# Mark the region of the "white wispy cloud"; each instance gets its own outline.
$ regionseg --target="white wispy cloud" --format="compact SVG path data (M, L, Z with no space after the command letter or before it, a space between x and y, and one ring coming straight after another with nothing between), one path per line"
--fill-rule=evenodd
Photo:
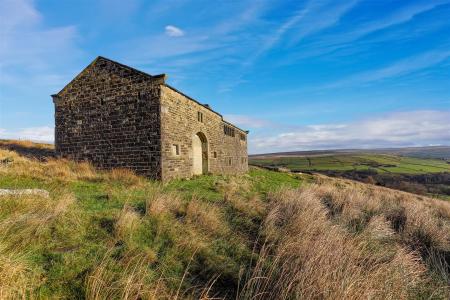
M347 40L354 40L361 37L374 32L411 21L415 17L421 14L429 11L434 9L439 6L450 2L450 1L446 0L441 1L428 1L419 3L415 3L407 6L389 15L383 19L374 21L364 24L360 26L355 30L351 32L347 35Z
M267 120L257 118L244 115L228 114L230 115L224 115L224 119L243 128L260 128L269 127L274 125L275 124Z
M306 6L295 13L282 24L271 34L267 35L257 52L252 54L252 57L243 64L246 65L250 65L265 53L271 50L290 30L294 31L294 36L291 42L298 42L305 37L321 31L337 23L341 17L357 4L359 0L346 1L335 4L337 2L331 1L312 1L307 2Z
M37 142L47 142L54 143L54 128L49 126L40 126L38 127L33 127L23 128L16 130L9 130L0 128L0 139L8 139L25 140L29 140Z
M222 11L230 11L229 14L218 13L218 17L208 26L202 24L201 26L191 25L187 28L182 29L172 25L168 25L164 33L135 37L126 42L115 45L113 51L120 59L137 66L150 65L152 73L161 66L161 72L171 72L171 78L178 77L187 77L186 72L189 72L189 78L196 76L205 76L204 72L211 72L220 69L222 76L226 76L226 69L230 66L242 62L236 56L242 55L240 51L247 51L248 39L244 38L247 29L256 23L260 22L260 17L270 6L268 1L247 1L238 2L223 2L213 3L218 12ZM200 74L196 66L209 61L215 62ZM173 0L178 6L186 5L185 0ZM160 7L164 2L159 2L155 7ZM184 34L180 36L177 30L181 30ZM165 8L160 14L168 13ZM187 30L190 35L185 35ZM163 60L161 58L171 58ZM174 38L173 34L178 35Z
M46 27L43 22L43 16L34 8L34 1L20 0L2 0L0 3L0 33L1 37L0 48L0 65L2 77L8 79L8 84L14 83L23 85L43 85L38 81L34 80L43 77L58 77L60 73L59 66L64 65L67 69L68 62L77 57L81 52L75 43L78 37L77 29L73 26L51 27ZM6 84L2 81L0 84Z
M301 26L298 26L298 29L294 30L292 39L291 40L291 45L297 43L308 36L333 26L337 24L344 15L357 5L361 1L357 0L352 0L350 1L312 1L310 7L307 7L307 15L303 18Z
M289 63L296 60L313 56L317 56L332 52L352 45L350 44L371 34L384 30L409 22L421 14L426 13L442 5L450 3L450 0L442 0L440 1L426 1L412 4L408 3L404 6L395 11L386 14L385 17L367 22L362 22L353 27L349 30L339 32L335 32L320 37L306 46L306 48L301 48L301 52L285 59L285 63ZM404 38L404 34L402 31L402 35L396 34L382 36L386 39L400 39ZM425 28L420 28L426 32Z
M219 88L219 92L228 92L241 83L244 82L243 77L248 73L250 68L263 56L277 46L289 33L291 36L290 45L297 43L304 38L319 32L334 25L349 11L358 4L359 0L355 0L339 2L329 0L323 1L309 0L303 8L299 9L283 23L270 32L264 34L262 40L258 41L256 51L251 51L248 57L244 59L240 70L234 73L232 79L221 84Z
M406 75L416 71L425 69L440 63L446 60L450 57L450 50L434 50L423 53L395 62L388 66L378 69L361 72L327 85L325 87L331 88L362 83L367 83L381 80L394 77Z
M397 147L406 146L448 145L450 140L450 111L441 111L427 110L422 111L396 112L380 116L357 121L337 124L323 124L311 125L270 136L250 137L250 152L257 153L296 150L351 148Z
M167 25L165 28L165 34L171 37L180 37L185 35L184 31L177 27L173 25Z

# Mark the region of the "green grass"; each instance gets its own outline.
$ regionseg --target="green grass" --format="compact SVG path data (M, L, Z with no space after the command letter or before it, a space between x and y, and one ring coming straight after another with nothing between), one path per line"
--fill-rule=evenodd
M90 275L107 257L111 262L110 272L120 278L126 271L125 265L129 256L138 255L144 257L148 265L145 281L154 282L163 277L165 288L172 297L178 289L187 290L197 285L206 286L211 278L220 275L213 287L222 293L234 293L239 281L239 272L242 267L250 264L253 258L253 248L262 217L245 208L246 199L255 198L259 206L264 204L266 194L284 186L298 187L304 179L299 176L252 168L248 174L240 176L201 176L188 180L175 180L166 184L145 180L139 184L131 184L124 180L114 180L100 173L93 178L66 180L52 176L37 175L31 172L27 175L17 175L7 169L0 177L0 188L38 188L48 190L55 204L63 194L73 195L75 201L62 216L47 222L41 234L30 233L19 226L14 234L27 242L18 242L14 237L4 233L0 234L0 241L6 243L11 250L27 254L25 260L41 279L33 293L43 298L55 297L75 299L83 299L87 292L86 282ZM192 199L210 205L218 212L211 218L219 218L220 228L216 230L207 227L188 214L188 206ZM182 199L175 212L165 211L159 214L150 214L146 211L149 199L159 191L164 194L170 192ZM124 206L131 207L139 218L130 236L122 237L117 236L116 227ZM0 202L0 224L13 218L14 210L22 209L18 200L10 199L11 203ZM245 206L237 208L234 202L224 200L229 184L234 190L232 196ZM187 268L190 272L183 281ZM39 205L33 210L40 211ZM46 211L43 216L52 214Z
M446 161L433 159L426 159L380 154L337 154L330 155L303 157L271 157L250 159L251 164L262 166L276 166L288 168L292 170L307 171L324 171L328 170L339 171L362 170L374 170L380 173L422 174L427 173L450 172L450 165Z
M174 180L165 186L165 190L178 192L184 195L184 197L189 198L195 196L213 202L219 202L223 200L223 194L217 190L217 186L219 182L234 177L232 176L204 175L188 180ZM265 170L260 168L250 168L249 173L245 175L243 175L244 179L249 181L251 185L250 193L258 193L264 196L269 192L284 187L299 187L302 181L303 180L307 180L308 176L300 176L287 173L274 172Z

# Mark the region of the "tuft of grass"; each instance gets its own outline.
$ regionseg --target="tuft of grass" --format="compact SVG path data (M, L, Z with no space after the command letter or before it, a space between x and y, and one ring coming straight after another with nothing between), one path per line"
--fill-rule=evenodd
M41 270L35 266L33 264L30 259L26 254L18 252L14 250L8 249L10 247L0 244L0 299L21 299L36 298L36 289L43 283Z
M186 222L199 228L207 233L210 233L222 235L226 234L229 230L223 217L219 207L206 203L194 198L188 204L186 208Z
M183 215L185 210L184 206L183 201L180 196L175 193L164 192L160 189L156 188L149 196L146 202L146 213L155 216L169 214L175 217L178 215Z
M136 231L136 228L140 221L140 217L138 213L131 207L129 205L125 204L118 218L118 219L114 225L115 233L116 237L121 240L126 240L132 238L133 233Z
M146 182L145 181L142 177L136 175L132 170L126 169L114 169L105 174L106 179L111 181L130 186L136 186L140 187L144 186Z

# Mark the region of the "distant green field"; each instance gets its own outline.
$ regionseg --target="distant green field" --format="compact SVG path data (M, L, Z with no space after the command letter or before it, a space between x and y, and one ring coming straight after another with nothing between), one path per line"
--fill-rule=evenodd
M425 159L382 154L336 154L331 155L298 157L291 156L283 157L269 156L265 157L261 156L250 159L250 163L254 165L263 166L285 167L293 171L329 171L375 170L379 173L421 174L428 173L450 172L450 164L444 160Z

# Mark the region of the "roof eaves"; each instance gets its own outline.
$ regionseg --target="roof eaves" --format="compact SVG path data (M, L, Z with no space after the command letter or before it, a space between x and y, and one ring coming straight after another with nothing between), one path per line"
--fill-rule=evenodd
M69 82L58 92L55 94L51 95L52 97L57 96L62 92L73 82L78 78L88 69L94 64L96 63L101 56L98 56L87 66L80 72Z
M228 125L229 125L239 130L248 134L249 132L248 130L244 130L229 122L225 120L224 119L222 115L214 110L208 105L206 105L193 98L189 96L177 89L166 83L163 85L184 96L190 100L198 104L208 110L214 113L219 116L220 116L221 120Z
M87 66L78 74L67 84L57 93L51 96L57 96L63 91L73 82L78 78L89 68L96 63L100 59L108 61L121 67L137 73L142 75L150 79L159 79L166 80L167 77L166 74L161 74L153 76L149 74L129 66L123 64L105 57L101 56L98 56Z
M122 67L145 76L149 78L152 78L163 75L165 74L156 75L158 76L153 76L147 73L134 68L124 64L118 62L108 58L102 56L98 56L97 59L100 58L118 65Z

